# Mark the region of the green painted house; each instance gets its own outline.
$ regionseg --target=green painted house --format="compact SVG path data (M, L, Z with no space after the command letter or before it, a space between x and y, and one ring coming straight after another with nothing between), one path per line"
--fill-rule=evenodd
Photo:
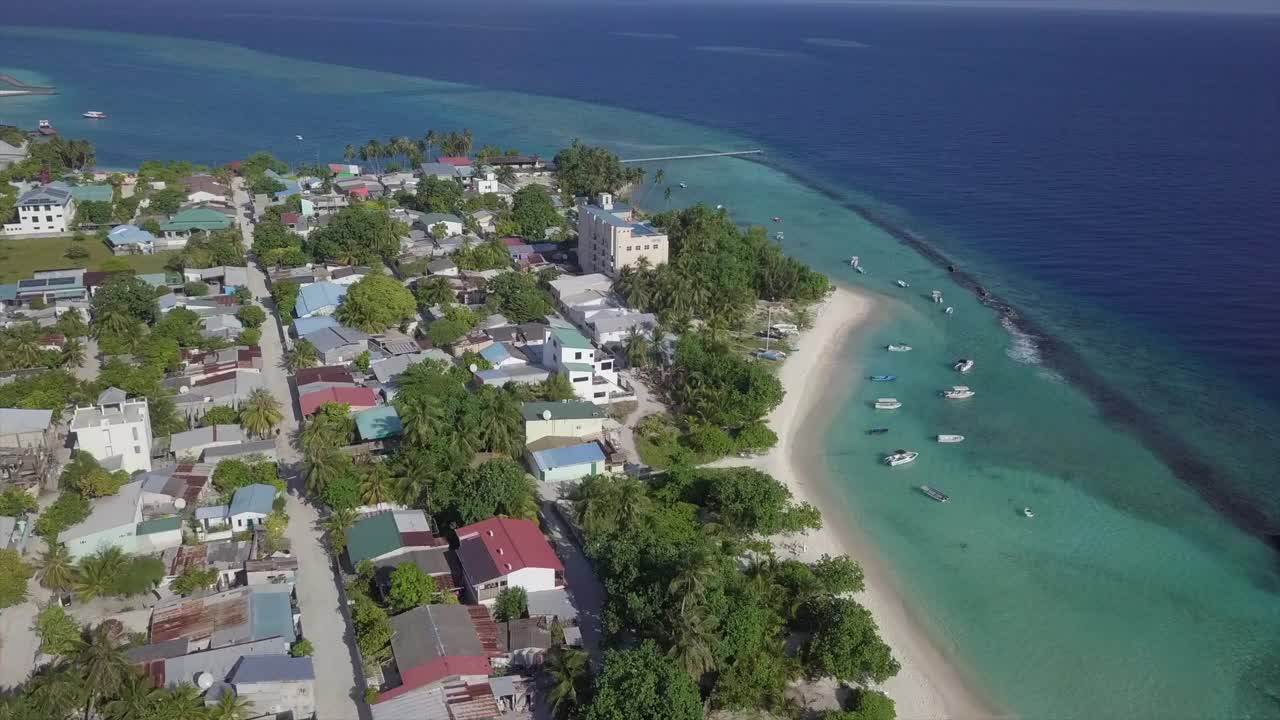
M161 229L166 237L187 236L196 231L210 232L229 228L232 223L231 218L220 212L206 208L189 208L178 212L167 221L161 224Z

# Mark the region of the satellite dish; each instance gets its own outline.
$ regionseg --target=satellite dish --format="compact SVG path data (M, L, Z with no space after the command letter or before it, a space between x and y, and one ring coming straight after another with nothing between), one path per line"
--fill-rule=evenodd
M215 680L211 673L203 671L197 673L195 680L196 686L202 690L208 690L214 684Z
M472 373L476 373L478 370L478 368L477 364L473 363L469 365L469 369Z
M552 414L550 410L544 409L541 414L543 420L551 420Z
M185 386L181 386L178 390L179 394L186 394L190 392L190 388L191 387L183 385Z
M176 498L173 503L174 507L179 510L181 510L185 508L187 504L186 500L183 498Z

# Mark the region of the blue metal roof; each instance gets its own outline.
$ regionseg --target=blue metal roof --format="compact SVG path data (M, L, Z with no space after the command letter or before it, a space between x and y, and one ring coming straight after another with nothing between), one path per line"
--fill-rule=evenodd
M605 455L597 443L592 442L577 445L534 452L533 458L540 471L546 471L558 468L576 466L605 461Z
M277 489L267 484L255 483L238 489L234 493L229 512L231 517L245 512L266 515L271 513Z
M311 657L293 657L285 655L249 655L242 658L231 675L231 683L242 684L281 682L294 682L314 680L314 669Z
M359 434L362 440L373 440L401 435L402 423L394 406L387 405L368 409L355 414L355 420Z
M151 233L134 225L128 224L118 226L109 231L107 237L107 241L114 246L119 246L152 243L156 239Z
M294 329L298 337L327 328L337 327L338 321L333 316L318 316L320 317L300 318L296 319L293 323Z
M289 591L287 586L257 589L256 587L250 598L250 629L252 640L280 636L292 643L296 637Z
M295 314L299 317L306 317L317 312L326 307L338 305L347 292L349 287L329 282L320 282L306 285L302 287L295 304Z
M492 364L497 365L513 357L503 344L496 343L481 350L479 354L486 360Z
M0 285L0 301L6 301L10 302L15 301L17 297L18 285L17 283L6 284Z

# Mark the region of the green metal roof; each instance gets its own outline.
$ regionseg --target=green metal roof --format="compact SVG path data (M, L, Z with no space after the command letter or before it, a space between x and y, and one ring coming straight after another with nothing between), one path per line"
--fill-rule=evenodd
M368 409L355 414L355 420L360 438L366 441L398 436L402 431L401 421L394 406L387 405Z
M183 285L182 276L172 271L165 272L138 274L138 279L154 287L174 285Z
M349 529L347 535L347 554L353 568L362 560L375 558L401 547L400 535L392 512L382 512L362 520Z
M590 363L574 362L567 362L563 364L565 368L573 372L593 372L594 368Z
M145 535L168 531L178 530L182 527L181 518L177 515L165 517L156 518L138 523L136 530L137 535Z
M71 193L73 198L78 202L92 201L101 202L111 202L113 198L113 188L109 185L85 185L71 187Z
M166 222L161 224L162 231L171 232L181 232L193 230L218 230L227 228L231 226L231 220L225 215L217 211L205 208L192 208L179 212Z
M552 326L549 329L550 334L556 337L562 347L584 349L593 349L592 343L583 335L577 330L573 328L557 327Z
M543 411L549 411L553 420L605 418L606 414L600 407L588 401L566 401L560 402L551 401L547 402L529 402L522 405L521 410L523 416L526 421L543 420Z

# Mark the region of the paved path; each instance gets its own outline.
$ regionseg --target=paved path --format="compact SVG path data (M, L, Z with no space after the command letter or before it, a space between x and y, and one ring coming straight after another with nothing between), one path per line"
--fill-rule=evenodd
M39 604L47 604L50 594L33 579L28 582L28 599L19 605L0 610L0 691L6 691L26 681L34 667L39 641L33 627ZM34 537L27 544L24 560L34 566L45 546L41 539Z
M270 312L262 334L263 371L269 391L281 402L283 419L276 442L282 475L290 482L290 492L287 498L287 511L290 517L287 535L299 564L296 593L302 616L302 632L315 646L314 654L317 720L352 720L369 717L368 706L363 703L362 673L358 666L353 631L342 608L338 589L340 581L323 541L318 508L303 500L300 472L301 454L293 444L299 427L299 414L282 360L283 334L278 317ZM260 267L250 263L250 289L260 302L269 300L266 278ZM235 184L234 201L237 208L245 208L251 201L240 179ZM252 245L252 225L239 215L246 248Z
M556 511L553 502L543 502L542 514L544 523L556 552L565 568L565 579L569 594L577 611L582 635L583 647L589 654L595 667L600 669L602 661L603 630L602 625L605 593L583 551L574 539L566 523Z

